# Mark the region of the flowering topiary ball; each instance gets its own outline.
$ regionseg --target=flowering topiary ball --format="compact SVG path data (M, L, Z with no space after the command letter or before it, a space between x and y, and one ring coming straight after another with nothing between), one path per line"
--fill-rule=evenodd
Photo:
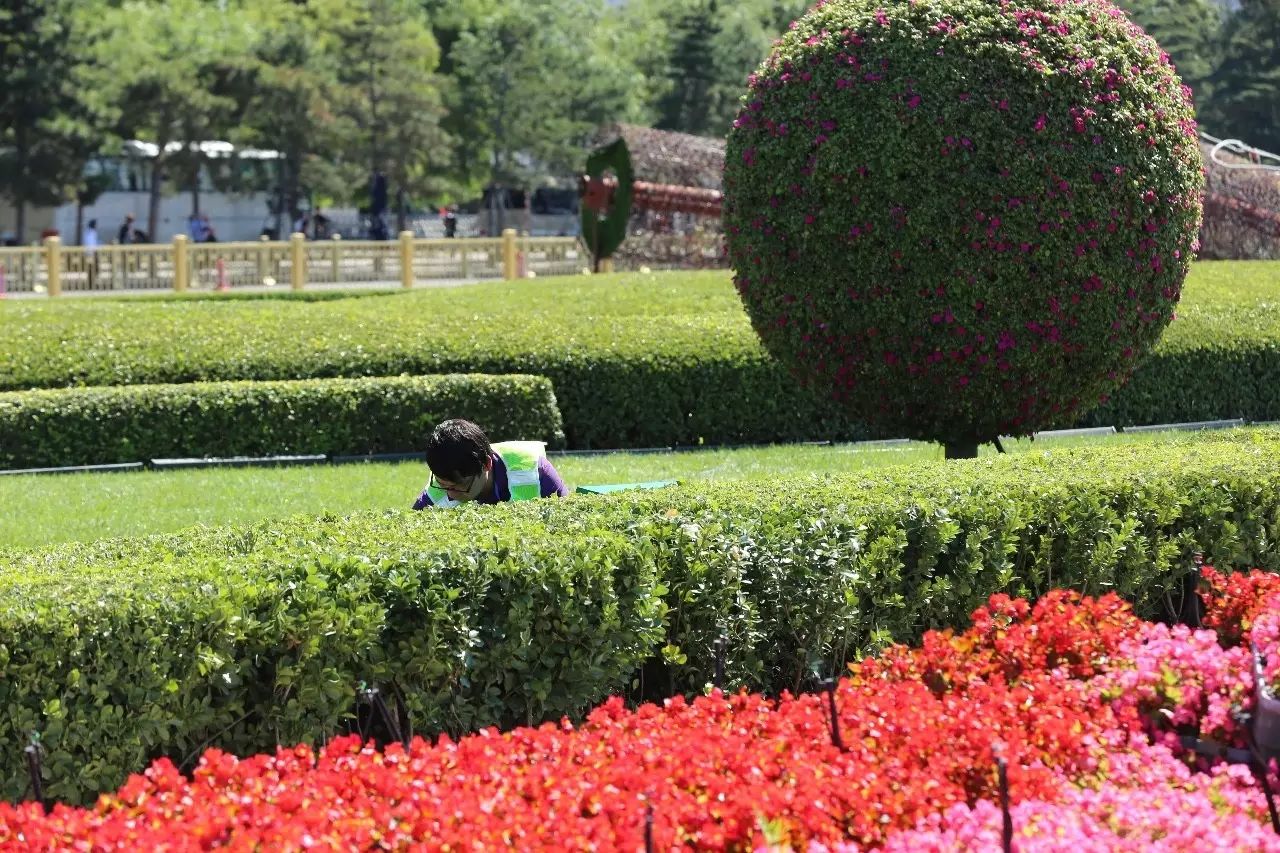
M1202 164L1190 98L1158 44L1104 0L837 0L818 4L792 26L754 76L728 140L724 179L727 244L738 290L763 344L801 381L829 394L882 434L941 441L958 448L1070 422L1122 383L1171 320L1196 244L1201 212Z

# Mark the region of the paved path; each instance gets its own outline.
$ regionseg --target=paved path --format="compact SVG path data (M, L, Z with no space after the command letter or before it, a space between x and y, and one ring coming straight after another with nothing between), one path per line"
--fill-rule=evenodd
M398 280L391 280L378 282L322 283L308 284L303 292L330 292L335 291L390 290L399 291L403 289ZM84 290L62 290L62 297L109 297L154 295L178 295L170 288L152 288L146 289ZM466 279L430 279L415 282L413 289L445 288L500 281L497 277L481 279L470 278ZM260 285L238 286L229 289L229 293L288 293L292 292L287 284L271 286ZM31 299L49 299L47 293L20 292L9 292L0 298L16 300ZM187 294L210 294L218 291L205 287L187 289Z

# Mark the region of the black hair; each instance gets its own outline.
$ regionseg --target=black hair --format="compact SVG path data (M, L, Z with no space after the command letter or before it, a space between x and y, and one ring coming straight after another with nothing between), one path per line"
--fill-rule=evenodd
M434 429L427 443L426 455L428 467L438 476L450 480L459 480L481 474L491 457L492 449L489 439L478 425L463 419L451 419L443 422Z

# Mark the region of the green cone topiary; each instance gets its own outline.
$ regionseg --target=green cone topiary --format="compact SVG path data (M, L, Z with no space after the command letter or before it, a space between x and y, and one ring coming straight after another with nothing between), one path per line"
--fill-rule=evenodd
M1104 0L918 0L838 0L819 4L793 25L750 81L742 109L729 136L724 181L728 252L739 292L764 345L804 383L814 385L883 434L940 441L960 450L1005 434L1021 435L1073 420L1121 384L1171 320L1194 251L1201 215L1202 166L1190 96L1157 44Z

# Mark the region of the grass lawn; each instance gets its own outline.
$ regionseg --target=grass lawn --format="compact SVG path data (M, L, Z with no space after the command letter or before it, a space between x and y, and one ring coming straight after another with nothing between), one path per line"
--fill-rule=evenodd
M373 508L402 509L409 506L427 479L424 464L401 463L256 469L214 469L135 473L2 476L0 485L0 547L30 547L59 542L170 532L198 524L216 526L298 514L345 513ZM577 485L677 479L682 481L752 479L775 480L784 494L789 481L820 472L845 473L892 465L942 463L942 447L923 443L870 446L844 445L825 446L791 445L727 450L718 449L670 453L558 456L553 460L571 488ZM1121 434L1103 437L1070 437L1011 442L1005 446L1009 453L1050 452L1055 448L1140 442L1192 442L1196 435L1184 432ZM994 448L983 446L981 455L995 454Z

